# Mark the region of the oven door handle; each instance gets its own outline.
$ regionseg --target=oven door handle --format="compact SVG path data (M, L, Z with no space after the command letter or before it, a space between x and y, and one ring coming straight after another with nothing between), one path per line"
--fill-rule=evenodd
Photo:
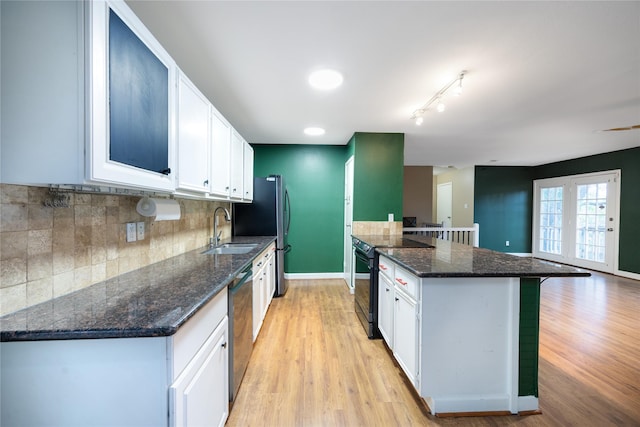
M375 271L375 259L369 258L367 254L364 253L356 248L354 248L354 254L356 258L367 265L369 269L371 272Z
M369 260L370 261L368 256L356 248L354 251L355 256L360 260L366 263L367 264L369 264Z

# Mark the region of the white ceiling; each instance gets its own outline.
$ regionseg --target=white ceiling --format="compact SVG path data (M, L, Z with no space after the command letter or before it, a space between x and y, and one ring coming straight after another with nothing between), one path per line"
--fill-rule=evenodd
M565 2L540 2L332 1L126 1L209 100L251 144L345 144L355 131L405 133L405 164L465 167L479 164L508 165L533 165L640 146L640 130L601 133L597 130L640 124L640 1ZM427 112L423 126L416 126L409 116L465 68L464 95L449 100L445 113ZM329 66L344 73L344 84L332 93L311 90L306 80L310 71ZM308 137L301 132L307 126L320 126L328 130L323 137Z

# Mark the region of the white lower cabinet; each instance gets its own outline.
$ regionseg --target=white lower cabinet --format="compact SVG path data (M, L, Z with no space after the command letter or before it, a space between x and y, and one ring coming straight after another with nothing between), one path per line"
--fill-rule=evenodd
M253 277L253 341L255 342L261 328L263 320L264 294L263 290L265 286L263 271L264 269L262 263L254 263ZM257 269L257 264L260 264Z
M432 414L464 412L511 412L538 410L538 396L519 396L519 333L520 279L515 277L417 277L390 259L381 256L378 291L379 299L378 326L394 357L418 393L428 405ZM391 304L388 294L393 295Z
M273 296L275 289L275 271L273 267L273 263L275 248L274 242L266 249L254 260L253 269L254 280L253 281L253 342L257 339L260 330Z
M228 376L228 337L227 318L225 318L211 335L193 359L170 388L170 406L173 410L170 425L174 427L201 426L224 426L229 413Z
M269 251L269 255L268 262L266 267L268 272L267 275L268 280L267 285L267 294L268 304L269 306L275 294L276 287L275 266L275 245L272 245Z
M380 255L379 262L378 289L378 327L384 340L392 351L395 358L415 388L419 390L419 367L420 345L420 296L419 279L393 263L390 259Z
M393 338L393 354L412 384L418 389L418 364L419 342L419 324L418 307L417 302L400 290L396 288L394 301Z
M0 424L4 427L16 427L50 425L72 427L108 426L192 427L225 425L229 409L227 322L227 290L225 289L205 305L172 336L164 337L26 341L0 342Z
M395 295L393 283L391 281L385 274L379 273L378 280L378 302L379 306L378 315L378 327L384 340L391 349L393 349L394 343L394 297Z

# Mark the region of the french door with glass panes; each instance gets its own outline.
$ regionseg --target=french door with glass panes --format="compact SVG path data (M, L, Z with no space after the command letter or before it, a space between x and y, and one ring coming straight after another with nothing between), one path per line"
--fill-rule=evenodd
M533 255L540 258L611 273L616 269L618 232L618 199L620 179L620 171L605 172L539 180L534 181Z

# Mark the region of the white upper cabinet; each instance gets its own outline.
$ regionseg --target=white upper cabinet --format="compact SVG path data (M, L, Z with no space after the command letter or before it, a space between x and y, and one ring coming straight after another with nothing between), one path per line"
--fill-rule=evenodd
M211 167L210 174L210 187L209 192L212 197L227 198L230 196L230 180L231 132L231 127L221 114L216 109L212 107L211 122L211 135L212 133L210 163Z
M253 177L254 151L252 147L245 141L243 141L243 201L247 201L249 202L253 200Z
M231 139L231 180L230 197L234 200L242 200L243 196L244 168L244 141L240 135L232 128Z
M58 2L0 2L0 37L3 41L0 64L2 79L2 109L0 182L27 185L84 185L154 191L221 200L251 201L253 197L253 150L188 78L180 72L174 61L122 0Z
M174 157L175 137L172 118L175 114L175 77L177 68L173 60L124 2L116 1L96 1L90 2L90 61L88 77L90 81L90 140L88 144L91 153L90 180L120 185L172 191L174 187Z
M89 2L2 2L1 19L3 93L2 98L3 127L2 132L2 182L33 185L60 184L84 184L149 189L169 192L174 190L174 148L175 138L173 126L176 66L171 58L123 1L93 1Z
M209 191L210 184L209 165L209 154L211 142L211 105L207 99L183 73L179 73L178 82L178 123L177 127L178 137L178 152L177 187L181 190L190 191L203 194Z

